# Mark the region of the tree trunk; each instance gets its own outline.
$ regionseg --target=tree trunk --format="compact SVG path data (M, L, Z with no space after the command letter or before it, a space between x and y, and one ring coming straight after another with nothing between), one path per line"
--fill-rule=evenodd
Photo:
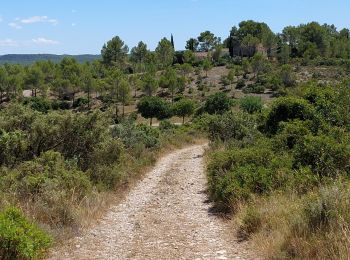
M150 126L152 126L152 116L150 119Z
M123 101L122 108L122 116L124 119L125 112L125 108L124 110L125 106L124 102Z
M186 123L185 122L185 116L183 116L183 119L182 124Z

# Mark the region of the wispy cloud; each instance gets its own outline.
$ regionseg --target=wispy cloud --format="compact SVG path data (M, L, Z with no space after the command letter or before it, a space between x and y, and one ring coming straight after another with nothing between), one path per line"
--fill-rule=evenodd
M22 27L22 26L15 22L10 22L8 25L13 28L17 29L21 29Z
M1 40L0 38L0 46L3 47L14 47L19 46L18 42L12 39L6 38L8 39L6 39Z
M20 29L25 25L37 23L46 23L54 25L56 25L58 24L58 20L56 19L52 19L47 16L33 16L24 19L18 18L18 17L14 19L14 21L9 23L8 25L16 29Z
M55 45L59 44L59 42L54 40L43 38L45 37L38 37L40 38L32 39L32 41L33 43L43 45Z
M49 23L55 25L59 24L58 23L58 20L55 19L51 19L47 16L33 16L25 19L21 19L20 21L22 24L26 24L41 23Z
M76 26L76 23L72 23L71 26L74 27Z

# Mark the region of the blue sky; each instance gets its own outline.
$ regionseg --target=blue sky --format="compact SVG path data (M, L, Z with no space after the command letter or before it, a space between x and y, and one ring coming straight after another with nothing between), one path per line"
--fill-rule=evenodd
M115 35L119 35L127 44L130 48L134 46L141 40L147 43L150 49L154 49L161 37L169 37L173 32L176 48L183 49L186 40L191 37L196 37L201 31L210 30L222 38L226 37L231 27L238 24L242 20L250 19L266 22L275 33L280 31L287 25L295 25L312 21L333 24L338 28L350 27L350 0L344 0L223 0L92 0L2 0L0 11L0 54L15 53L28 53L83 54L88 53L95 54L100 53L101 45Z

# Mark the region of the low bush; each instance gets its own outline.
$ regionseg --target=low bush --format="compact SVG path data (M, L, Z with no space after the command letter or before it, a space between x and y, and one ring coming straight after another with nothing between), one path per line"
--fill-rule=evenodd
M21 211L15 208L8 208L1 212L0 213L0 253L1 259L38 259L45 251L51 244L51 238L45 232L40 229L35 225L25 218Z
M244 111L250 114L252 114L256 112L260 112L261 111L263 106L262 101L260 97L248 96L246 96L240 100L240 108Z
M24 105L26 105L30 106L31 109L44 113L46 113L50 110L51 106L51 104L49 100L45 98L41 97L33 97L24 100Z

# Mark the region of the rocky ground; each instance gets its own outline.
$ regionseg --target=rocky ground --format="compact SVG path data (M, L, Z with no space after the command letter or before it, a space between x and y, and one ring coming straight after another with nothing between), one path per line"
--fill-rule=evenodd
M213 213L211 204L208 200L206 192L206 180L203 156L205 145L197 145L176 151L162 158L156 165L130 192L125 200L111 208L105 216L97 225L80 236L68 241L67 245L52 252L49 259L223 259L257 259L247 244L240 243L235 239L227 222Z

